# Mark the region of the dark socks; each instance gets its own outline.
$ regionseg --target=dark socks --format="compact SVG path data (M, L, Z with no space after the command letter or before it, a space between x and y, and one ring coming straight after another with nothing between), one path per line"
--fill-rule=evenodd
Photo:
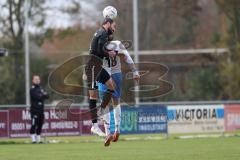
M97 123L97 110L96 106L97 100L95 99L90 99L89 102L89 106L91 115L92 123Z

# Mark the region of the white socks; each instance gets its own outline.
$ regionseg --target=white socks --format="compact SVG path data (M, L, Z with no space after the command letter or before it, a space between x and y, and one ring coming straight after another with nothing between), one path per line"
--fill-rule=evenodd
M103 115L104 113L103 117L104 123L105 133L107 137L110 133L110 116L109 107L107 106L104 110L104 111Z
M98 123L92 123L92 126L96 127L100 127L98 125Z
M36 138L37 143L40 143L41 141L41 136L39 135L37 135Z
M114 118L115 126L115 132L116 132L120 133L120 129L121 117L121 108L120 104L113 107ZM110 133L110 116L109 107L106 107L104 110L103 121L104 119L104 123L105 133L107 137Z
M33 143L37 142L36 141L36 135L35 134L31 134L31 138Z
M120 128L121 118L121 107L119 103L118 105L114 106L114 111L113 109L114 113L115 127L115 132L120 132Z
M40 135L32 134L31 135L31 139L34 144L36 142L39 143L41 142L41 136Z

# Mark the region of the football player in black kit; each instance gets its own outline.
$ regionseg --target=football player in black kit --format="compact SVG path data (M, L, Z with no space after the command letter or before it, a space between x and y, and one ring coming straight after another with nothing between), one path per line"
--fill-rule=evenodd
M116 24L113 20L109 18L105 18L102 24L101 28L96 31L92 39L90 49L90 57L86 65L85 70L85 71L87 78L89 93L89 106L91 114L92 124L91 132L96 134L100 136L105 136L105 135L99 127L98 124L97 117L98 119L97 113L97 109L96 105L97 101L98 93L97 81L102 83L106 85L108 89L108 91L103 95L103 99L101 104L100 107L105 108L108 104L111 99L112 95L114 91L114 83L110 75L109 71L107 71L110 66L103 65L105 61L105 64L110 64L110 59L117 54L115 51L108 51L104 48L107 44L108 40L108 36L112 34L115 30ZM111 137L107 137L106 139L105 146L108 145L108 141L111 141Z
M41 135L42 127L44 123L44 100L49 98L49 96L47 92L43 90L43 89L40 85L40 78L38 75L34 75L32 81L32 86L30 90L31 104L30 110L31 116L31 127L30 131L32 142L33 143L42 143L41 139Z

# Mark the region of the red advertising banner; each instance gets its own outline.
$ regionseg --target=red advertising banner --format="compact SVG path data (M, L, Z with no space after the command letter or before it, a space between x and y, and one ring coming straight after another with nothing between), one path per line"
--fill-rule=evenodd
M48 136L62 136L66 135L68 136L75 135L90 134L90 131L92 124L89 113L89 110L76 108L70 109L56 109L45 109L44 114L45 119L43 127L42 134ZM0 138L7 137L13 138L16 137L28 137L31 126L31 115L28 109L22 108L11 108L4 110L0 110ZM101 125L101 126L103 130L103 125Z
M224 115L225 114L224 118L225 116L225 122L224 120L225 126L225 130L228 131L234 131L238 129L240 129L240 105L236 104L234 106L234 104L232 105L225 105L224 109L225 111Z
M45 109L44 114L45 118L45 122L44 122L42 134L45 135L49 136L76 135L81 135L82 122L79 117L80 109L63 110L57 109ZM0 137L27 137L29 136L29 132L31 125L31 116L29 111L25 109L20 108L18 109L14 109L4 110L0 111Z
M4 111L0 111L0 137L8 137L8 126L9 128L8 123L8 110L2 110Z

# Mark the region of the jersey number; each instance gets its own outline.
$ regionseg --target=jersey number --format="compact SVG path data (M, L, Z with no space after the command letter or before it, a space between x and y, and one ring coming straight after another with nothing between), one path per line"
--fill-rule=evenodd
M111 65L113 67L117 65L117 63L116 56L112 57L110 57Z

